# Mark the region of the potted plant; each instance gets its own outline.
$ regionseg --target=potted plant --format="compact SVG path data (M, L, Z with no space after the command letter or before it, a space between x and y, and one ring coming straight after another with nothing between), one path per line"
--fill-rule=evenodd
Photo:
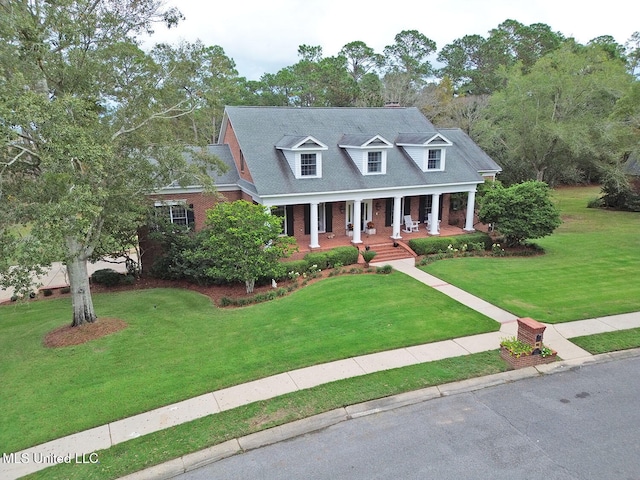
M353 224L349 223L348 225L347 223L347 228L346 232L347 236L352 237L353 237Z
M374 222L370 221L368 223L367 221L365 232L367 234L372 235L376 234L376 231Z

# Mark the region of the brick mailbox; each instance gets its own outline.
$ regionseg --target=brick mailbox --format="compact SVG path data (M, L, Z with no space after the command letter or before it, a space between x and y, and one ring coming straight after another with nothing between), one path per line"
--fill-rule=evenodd
M517 319L518 325L517 340L531 347L530 351L524 353L520 352L516 354L503 345L501 347L501 357L505 360L515 369L553 362L557 359L557 352L546 348L543 343L543 337L546 326L543 324L531 318L526 317Z

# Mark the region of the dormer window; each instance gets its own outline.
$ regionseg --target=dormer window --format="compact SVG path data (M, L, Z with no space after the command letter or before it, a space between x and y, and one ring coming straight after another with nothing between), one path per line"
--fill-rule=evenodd
M352 135L344 135L339 143L339 147L345 149L357 167L363 175L377 175L386 174L387 164L387 151L394 147L391 143L379 135L374 136L358 134Z
M439 149L429 149L428 151L427 170L442 170L442 162L441 164L442 158L443 150Z
M322 178L322 151L329 150L326 145L311 136L285 136L277 143L275 147L282 151L296 179Z
M439 133L435 133L415 134L403 134L399 135L396 141L397 145L403 147L406 152L423 172L432 171L445 171L445 160L447 148L454 144Z
M367 173L383 173L383 151L372 151L368 153Z
M300 156L300 173L301 177L317 177L317 160L316 153L301 153Z

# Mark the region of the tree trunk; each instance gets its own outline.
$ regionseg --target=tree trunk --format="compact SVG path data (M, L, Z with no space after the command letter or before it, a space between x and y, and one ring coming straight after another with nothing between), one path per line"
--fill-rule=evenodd
M252 280L245 280L246 291L248 295L249 294L253 293L254 290L255 280L251 279Z
M71 326L74 327L89 323L95 322L97 318L95 313L90 290L86 256L80 255L67 263L67 269L72 297L73 319Z

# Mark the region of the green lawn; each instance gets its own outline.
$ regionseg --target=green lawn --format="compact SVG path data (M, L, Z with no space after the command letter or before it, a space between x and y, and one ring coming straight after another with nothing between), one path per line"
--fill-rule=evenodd
M474 258L459 258L435 262L423 268L428 272L517 315L531 317L544 322L555 323L640 310L640 213L607 211L586 208L588 200L597 196L600 191L597 187L560 188L554 192L554 200L561 210L563 223L553 235L535 241L546 250L546 255L535 257Z
M572 342L594 355L604 353L635 348L640 348L640 328L636 328L626 330L610 332L592 335L571 338Z
M390 275L355 275L332 277L271 302L238 309L218 309L205 297L189 291L167 289L145 290L94 296L98 316L121 318L129 324L128 328L113 335L78 346L50 350L42 346L42 339L48 331L70 322L70 301L52 300L0 307L0 377L4 386L0 391L0 404L3 410L0 422L0 445L6 453L207 392L297 368L362 354L496 330L500 325L405 275L394 273Z

